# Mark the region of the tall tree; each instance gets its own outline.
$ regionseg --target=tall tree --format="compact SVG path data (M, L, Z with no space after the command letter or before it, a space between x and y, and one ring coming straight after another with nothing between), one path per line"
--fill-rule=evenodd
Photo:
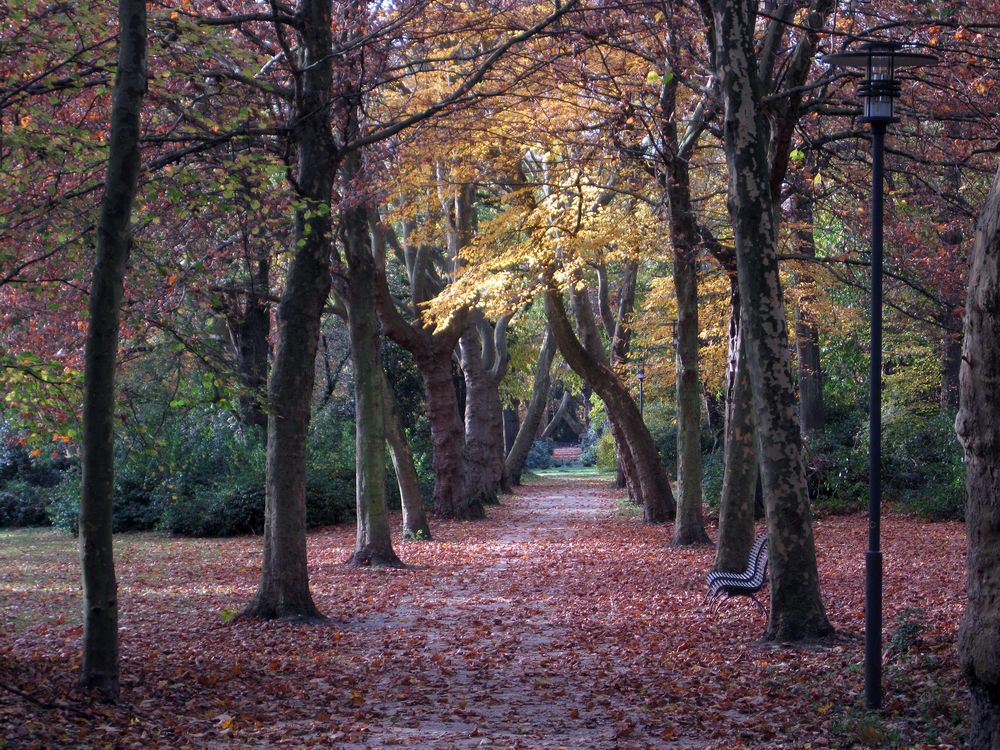
M998 397L1000 378L1000 173L999 169L978 225L969 276L960 380L960 407L956 422L956 430L964 448L967 469L966 488L966 524L968 540L968 603L959 634L959 650L962 668L970 688L971 700L969 746L977 750L986 750L1000 746L1000 569L1000 442L1000 401Z
M753 396L757 449L760 456L768 524L771 591L771 607L767 636L771 640L790 641L822 637L832 633L820 595L810 508L803 463L794 382L792 377L787 328L777 262L777 219L768 149L773 135L764 112L762 87L755 44L757 0L709 0L714 63L725 108L724 130L729 183L729 211L735 237L741 302L741 316Z
M578 337L566 312L562 293L551 280L551 285L544 298L549 323L561 354L571 368L587 381L606 406L612 430L617 431L616 442L620 449L624 448L629 454L626 458L626 477L635 498L643 504L645 521L649 523L664 523L676 512L675 500L654 443L632 397L608 362L607 356L601 349L598 355L594 349L599 343L592 314L577 314L577 324L582 326L583 342ZM578 303L585 301L585 295L578 292L573 296Z
M131 243L131 218L141 165L140 138L141 107L146 90L146 6L144 0L120 0L118 8L119 32L118 66L112 103L109 154L97 233L97 257L92 276L85 360L83 430L84 434L80 520L80 552L83 584L84 632L80 682L83 687L96 689L105 700L117 701L119 693L118 604L113 550L112 511L114 488L114 427L115 381L120 318L125 274Z
M268 389L270 416L268 421L264 543L261 577L255 597L245 612L252 617L318 619L320 615L309 590L306 543L305 487L306 447L321 319L331 287L330 256L332 237L330 200L337 167L337 151L331 128L331 89L333 82L331 12L329 0L299 0L295 25L301 62L294 75L294 106L290 125L292 142L298 154L295 181L297 196L294 220L294 249L277 313L278 339Z
M410 225L404 221L402 236L393 244L404 258L413 306L411 312L415 319L409 321L397 307L389 288L386 273L387 238L395 233L377 221L373 226L377 267L376 301L378 312L387 336L411 353L423 380L433 447L432 459L435 472L434 511L441 516L474 519L484 515L481 499L466 496L464 461L464 427L452 376L452 361L455 348L467 324L469 311L463 308L443 326L435 327L421 317L419 307L440 291L435 267L437 255L432 249L409 241ZM449 243L456 253L468 238L472 205L465 199L471 197L467 191L459 191L452 202L444 201L449 210L448 233ZM446 265L455 265L452 258Z

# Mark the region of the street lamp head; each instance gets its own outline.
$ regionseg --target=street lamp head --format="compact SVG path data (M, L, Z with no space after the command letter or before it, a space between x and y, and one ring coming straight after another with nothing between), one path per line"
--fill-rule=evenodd
M832 67L840 67L864 70L868 76L858 87L857 94L864 102L863 122L881 122L886 123L894 121L893 102L900 92L900 83L895 77L896 70L905 67L918 67L935 64L939 59L932 55L907 51L898 43L890 41L870 41L862 44L854 51L820 56L820 61Z
M636 374L637 378L640 382L644 380L645 376L645 363L640 361L637 365L637 369Z

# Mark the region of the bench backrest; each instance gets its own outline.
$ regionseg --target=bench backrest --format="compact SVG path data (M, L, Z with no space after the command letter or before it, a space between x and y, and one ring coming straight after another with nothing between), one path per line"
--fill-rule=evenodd
M747 574L755 578L761 568L766 567L768 554L767 539L767 534L763 533L756 537L748 557L748 561Z

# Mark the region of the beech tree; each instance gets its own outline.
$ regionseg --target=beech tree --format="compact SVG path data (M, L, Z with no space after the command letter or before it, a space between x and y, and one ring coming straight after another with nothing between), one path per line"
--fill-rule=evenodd
M966 488L966 523L968 542L968 603L959 634L959 650L962 668L971 693L969 746L977 750L997 747L1000 742L1000 608L996 605L1000 594L1000 506L996 503L1000 492L1000 402L997 397L1000 380L1000 173L998 169L991 191L979 220L969 274L960 378L960 407L956 421L956 430L964 448L967 469Z
M741 302L741 319L754 405L756 443L761 464L767 514L771 591L771 608L767 636L771 640L790 641L822 637L832 633L820 596L810 509L804 471L794 383L791 372L788 336L777 262L777 219L768 149L772 133L762 108L762 95L754 37L757 8L756 0L712 0L710 4L714 62L725 107L724 129L729 180L729 210L735 238Z
M82 482L80 510L80 551L83 586L83 657L80 670L81 686L96 689L105 700L117 702L119 691L117 581L115 576L112 531L112 510L114 491L114 444L115 382L120 318L125 274L131 243L131 218L140 170L140 114L146 87L146 8L144 0L120 0L118 8L119 38L118 66L112 103L108 162L97 232L97 256L92 276L85 359Z

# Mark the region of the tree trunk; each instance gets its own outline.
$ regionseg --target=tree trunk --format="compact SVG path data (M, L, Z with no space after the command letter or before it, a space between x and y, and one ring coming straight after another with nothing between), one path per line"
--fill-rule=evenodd
M83 651L79 681L82 688L96 690L104 701L117 702L119 694L118 605L113 549L112 516L114 485L114 432L115 376L124 281L131 240L131 216L140 170L140 115L146 87L146 8L144 0L120 0L118 64L111 116L109 156L98 225L97 256L92 277L86 342L83 427L84 443L79 530L83 593Z
M418 321L411 323L403 318L392 299L385 274L387 235L389 231L377 217L372 217L372 233L376 263L376 279L375 300L379 317L387 336L412 354L423 381L433 449L432 461L435 474L434 512L440 516L467 520L484 518L483 505L466 498L464 489L464 428L452 373L452 356L456 345L467 324L468 313L464 310L454 316L447 327L433 332ZM423 248L410 252L408 266L413 304L424 303L433 293L427 287L427 277L431 275L429 253ZM460 247L459 241L449 239L450 244Z
M946 329L942 331L940 356L941 370L941 388L939 396L939 404L942 412L950 413L959 407L959 385L962 349L962 342L961 337Z
M503 448L505 457L510 453L520 427L519 420L519 415L520 401L516 401L511 405L503 407Z
M401 498L404 540L418 540L427 541L431 539L430 527L424 507L419 480L408 439L403 428L396 399L388 379L383 371L385 431L398 484Z
M634 462L634 479L643 502L644 520L648 523L664 523L674 516L676 506L672 492L654 443L631 396L609 365L599 359L592 357L576 337L566 313L561 294L557 290L549 289L545 295L547 316L561 353L570 367L588 382L605 404L613 429L620 429L623 444Z
M792 641L822 637L833 633L820 597L811 515L805 477L788 338L776 253L777 229L768 158L769 129L762 108L754 46L755 0L711 0L714 23L714 47L716 70L725 107L725 147L729 178L729 212L735 238L741 299L741 319L753 396L757 447L761 463L769 538L769 564L771 587L771 608L767 634L769 640Z
M795 308L795 332L799 390L801 430L803 434L822 430L825 425L825 409L824 405L818 327L810 306L814 301L814 295L808 292L802 294ZM795 231L795 240L799 256L814 258L816 253L813 225L813 199L810 187L801 180L792 196L792 218L798 225ZM800 270L796 275L796 283L808 289L814 281L807 270Z
M434 513L442 517L472 520L483 518L485 514L482 502L466 495L464 479L464 428L459 409L458 400L452 376L451 353L435 349L436 355L419 357L414 353L424 383L427 405L427 414L431 429L433 452L433 466L435 473L434 500Z
M720 571L744 571L754 537L755 498L758 481L758 469L754 440L752 395L740 325L738 285L735 278L731 278L732 289L727 370L725 416L724 469L722 493L720 500L720 518L717 548L714 569Z
M404 567L392 547L390 526L385 491L385 446L384 373L379 346L380 334L374 300L374 260L371 249L367 211L363 205L345 210L340 220L348 266L348 319L354 367L354 383L356 426L356 487L357 521L356 547L348 562L357 566ZM362 179L360 155L354 151L345 161L344 178L346 184Z
M266 248L259 251L246 293L229 293L224 312L228 331L237 363L237 374L240 386L238 419L242 425L260 429L262 434L266 435L267 425L267 414L264 401L267 380L270 326L270 305L268 301L270 266ZM251 242L248 234L245 241Z
M677 472L679 497L673 540L674 545L710 543L704 528L702 506L701 395L699 372L699 336L697 262L700 240L695 213L691 202L689 160L680 150L675 110L678 79L673 75L663 86L660 100L661 110L665 116L660 125L664 147L665 166L662 181L669 208L670 237L674 252L674 285L677 302L676 336Z
M673 545L706 544L710 541L704 527L702 507L702 475L700 415L701 399L698 360L698 305L696 260L693 249L683 249L675 245L674 278L678 306L676 374L678 489L677 514L674 528Z
M573 405L573 398L571 394L567 389L563 391L559 404L553 416L541 433L541 439L547 439L552 438L566 418Z
M483 504L498 504L505 474L503 436L503 419L499 385L507 368L506 330L509 319L504 317L493 327L477 311L475 324L469 326L460 340L461 364L466 387L465 430L465 493L467 497L478 498Z
M1000 174L999 170L978 225L969 276L960 380L960 406L955 428L963 445L967 469L966 490L966 524L968 540L968 599L966 612L959 633L959 651L962 668L971 692L969 747L975 750L991 750L1000 746L1000 576L1000 449L1000 403L997 384L1000 380L1000 215Z
M330 262L331 238L330 201L338 157L330 126L331 50L331 6L323 0L300 0L297 10L299 36L304 63L297 84L296 106L291 119L291 136L297 150L296 203L292 253L277 314L278 337L268 391L270 414L268 422L264 546L261 577L255 597L244 613L250 617L312 620L321 618L310 594L307 567L305 494L306 448L321 318L331 286Z
M540 350L535 370L532 394L526 409L525 416L505 462L506 470L513 485L520 485L525 462L531 446L537 434L544 413L550 387L550 369L556 350L556 342L550 328L547 328Z

